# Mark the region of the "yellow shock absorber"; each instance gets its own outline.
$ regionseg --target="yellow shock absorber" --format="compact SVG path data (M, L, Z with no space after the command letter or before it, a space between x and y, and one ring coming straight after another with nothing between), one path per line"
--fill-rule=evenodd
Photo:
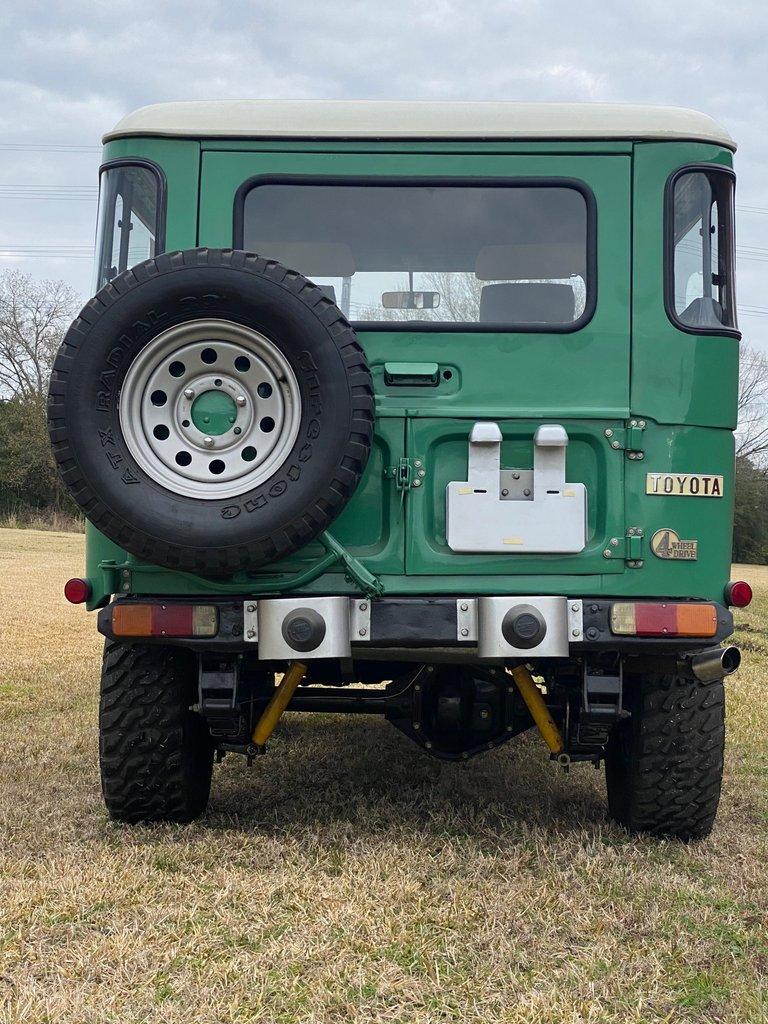
M263 749L271 736L278 722L293 696L297 688L305 676L307 669L306 664L295 660L289 666L280 683L256 724L252 736L252 741L255 746Z
M519 665L510 671L521 695L539 731L553 755L560 755L564 750L564 742L559 729L546 706L542 694L536 685L530 672L524 665Z

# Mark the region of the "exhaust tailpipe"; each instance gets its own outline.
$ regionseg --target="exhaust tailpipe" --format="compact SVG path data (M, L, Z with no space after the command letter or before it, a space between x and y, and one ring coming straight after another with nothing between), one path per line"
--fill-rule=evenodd
M741 661L741 655L739 650L735 645L724 647L718 647L707 650L695 655L690 658L690 667L696 678L705 683L717 681L731 674L737 670Z

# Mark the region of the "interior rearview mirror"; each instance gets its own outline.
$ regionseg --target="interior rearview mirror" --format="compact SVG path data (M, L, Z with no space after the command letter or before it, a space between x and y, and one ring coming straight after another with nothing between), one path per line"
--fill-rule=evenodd
M431 291L394 291L382 293L382 307L389 309L433 309L438 307L440 303L440 293Z

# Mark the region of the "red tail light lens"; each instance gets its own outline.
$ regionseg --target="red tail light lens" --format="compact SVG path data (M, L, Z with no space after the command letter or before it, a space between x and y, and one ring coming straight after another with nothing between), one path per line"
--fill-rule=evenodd
M614 603L611 609L611 630L616 635L655 637L711 637L717 634L717 610L715 604L701 603L642 602L628 603Z
M124 604L115 604L112 609L112 631L115 636L136 637L148 636L187 637L214 637L218 631L218 614L215 606L183 604L149 604L128 602Z
M91 588L90 584L87 580L79 578L72 578L65 583L64 590L65 599L72 604L80 604L86 602L91 594Z
M725 600L727 605L739 608L747 607L752 602L753 592L751 586L745 581L732 581L725 587Z

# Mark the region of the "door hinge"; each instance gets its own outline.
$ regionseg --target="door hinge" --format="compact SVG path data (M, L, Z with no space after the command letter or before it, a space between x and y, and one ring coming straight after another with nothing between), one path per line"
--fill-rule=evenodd
M646 421L642 419L632 419L622 428L606 428L604 433L610 444L611 448L617 451L624 451L627 458L631 460L644 460L643 433L646 427Z
M426 475L422 459L411 459L407 457L401 457L398 461L397 465L388 467L385 471L385 477L394 479L396 488L404 494L414 488L418 488L422 486L423 479Z
M644 534L641 527L629 527L624 537L612 537L603 553L605 559L623 559L628 568L640 568L644 565L643 554L643 540Z

